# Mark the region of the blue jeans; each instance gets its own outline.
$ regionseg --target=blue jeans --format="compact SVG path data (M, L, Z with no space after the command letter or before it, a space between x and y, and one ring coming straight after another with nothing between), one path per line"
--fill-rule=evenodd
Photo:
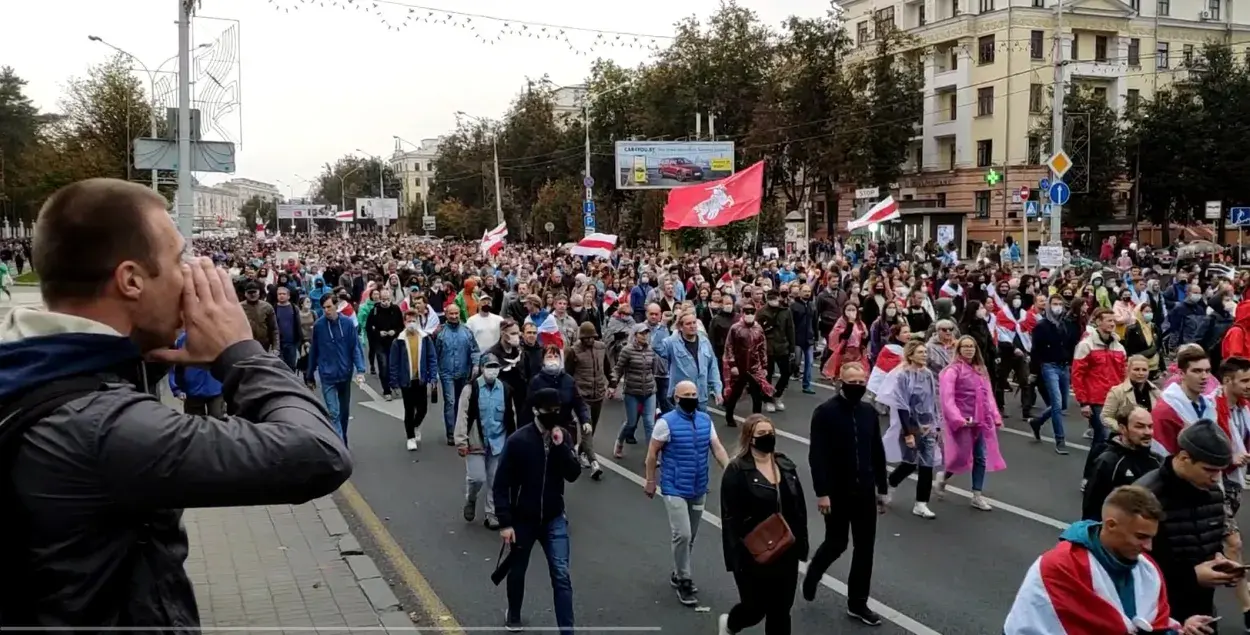
M626 394L622 396L626 414L626 422L622 427L617 440L622 442L629 438L634 438L639 418L641 415L645 436L644 443L649 445L655 421L655 409L656 399L655 395L639 396Z
M1088 421L1090 428L1093 432L1093 439L1086 457L1083 478L1089 478L1095 461L1106 447L1108 432L1102 422L1101 417L1103 406L1099 404L1090 404L1091 415Z
M674 409L673 401L669 398L669 393L670 381L668 377L656 377L656 398L652 408L658 407L662 415Z
M550 522L545 527L520 525L515 527L515 541L511 548L512 563L507 575L507 608L509 621L519 621L524 598L526 574L533 546L537 542L541 544L546 558L553 591L554 609L557 624L561 635L574 635L574 617L572 588L569 570L570 548L567 518L563 514Z
M467 378L453 378L445 376L440 376L441 390L443 398L443 412L446 434L449 438L453 435L458 411L461 394L467 383Z
M802 386L803 390L810 390L812 378L812 367L814 360L813 353L813 349L810 345L803 347L798 347L800 352L800 358L803 364L802 377Z
M331 425L346 444L351 400L351 380L333 384L322 382L321 387L322 396L330 416Z
M299 347L296 343L281 342L279 345L279 355L283 362L294 372L296 370L296 366L298 359Z
M972 489L973 492L983 492L986 475L986 454L984 433L982 430L978 435L974 443L973 450L973 468L971 473Z
M1065 438L1063 416L1068 404L1068 396L1070 389L1070 367L1047 363L1041 366L1041 377L1044 388L1048 396L1049 407L1037 416L1037 420L1044 421L1049 416L1052 422L1053 434L1057 441Z

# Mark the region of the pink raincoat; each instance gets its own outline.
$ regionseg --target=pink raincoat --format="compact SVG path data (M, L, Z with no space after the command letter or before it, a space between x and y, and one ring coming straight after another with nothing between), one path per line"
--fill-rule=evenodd
M996 405L988 377L960 357L947 366L939 375L939 392L942 412L945 423L943 427L944 443L944 461L946 471L956 474L970 472L973 466L974 446L978 436L984 438L986 470L991 472L1006 469L1006 464L1001 454L997 437L997 427L1002 425L1001 415ZM970 418L974 425L964 423Z
M825 377L835 379L839 377L841 367L844 362L858 361L864 364L866 371L871 371L871 365L866 356L868 344L868 330L861 321L857 320L849 327L847 320L844 316L838 320L828 337L827 346L831 353L830 357L822 369L822 373ZM846 334L849 328L851 333Z

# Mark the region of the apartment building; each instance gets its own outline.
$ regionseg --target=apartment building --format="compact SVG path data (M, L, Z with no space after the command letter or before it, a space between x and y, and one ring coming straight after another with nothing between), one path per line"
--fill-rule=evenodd
M233 178L215 186L219 189L232 192L243 202L249 200L254 196L258 196L263 200L268 200L279 202L283 199L281 193L274 184L243 178Z
M404 144L413 145L397 137L395 150L390 160L390 167L401 181L403 188L403 206L406 211L414 205L420 205L424 209L435 174L434 162L439 157L439 146L443 138L432 138L422 139L412 150L404 151ZM433 207L429 207L429 213L433 215Z
M982 240L1002 241L1007 234L1022 239L1023 203L1015 193L1024 185L1034 189L1047 172L1042 165L1049 156L1049 141L1036 133L1049 117L1059 3L1055 0L842 0L843 18L863 56L872 55L877 24L892 24L916 38L917 46L906 54L925 66L924 114L905 164L905 173L891 193L899 200L909 238L935 238L937 223L960 222L956 234L965 254ZM1064 86L1083 86L1105 97L1109 106L1121 112L1173 81L1183 80L1206 42L1230 42L1238 51L1250 43L1250 6L1224 0L1062 0L1062 30L1058 39ZM839 206L829 221L842 230L855 212L854 183L840 184ZM1040 241L1044 223L1031 222L1030 241ZM1003 178L992 186L985 177L992 169ZM1121 212L1127 213L1127 191L1125 187Z

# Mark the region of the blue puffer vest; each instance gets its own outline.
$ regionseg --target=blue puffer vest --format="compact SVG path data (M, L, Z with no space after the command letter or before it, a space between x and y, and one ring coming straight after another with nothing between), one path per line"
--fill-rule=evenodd
M713 423L709 415L700 411L688 416L678 408L662 415L670 430L669 441L664 445L661 469L661 490L664 495L690 499L695 499L706 494L708 487L709 454Z

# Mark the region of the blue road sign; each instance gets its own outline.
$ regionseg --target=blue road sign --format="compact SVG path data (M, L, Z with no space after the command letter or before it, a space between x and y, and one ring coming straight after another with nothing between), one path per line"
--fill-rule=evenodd
M1032 219L1037 218L1038 214L1038 202L1030 200L1025 202L1025 208L1026 218Z
M1057 181L1049 187L1049 198L1050 202L1061 206L1065 204L1069 201L1071 192L1069 187L1064 181Z
M1229 209L1230 217L1230 223L1237 226L1245 226L1250 225L1250 207L1233 207Z
M584 230L588 232L594 232L596 228L596 221L594 213L588 213L584 215L583 220Z
M596 210L594 200L588 200L584 201L583 208L583 213L589 215L594 215Z
M1049 217L1053 216L1055 204L1046 204L1043 208L1042 213L1043 217Z
M1050 181L1048 177L1042 177L1039 182L1039 191L1048 191L1050 186Z

